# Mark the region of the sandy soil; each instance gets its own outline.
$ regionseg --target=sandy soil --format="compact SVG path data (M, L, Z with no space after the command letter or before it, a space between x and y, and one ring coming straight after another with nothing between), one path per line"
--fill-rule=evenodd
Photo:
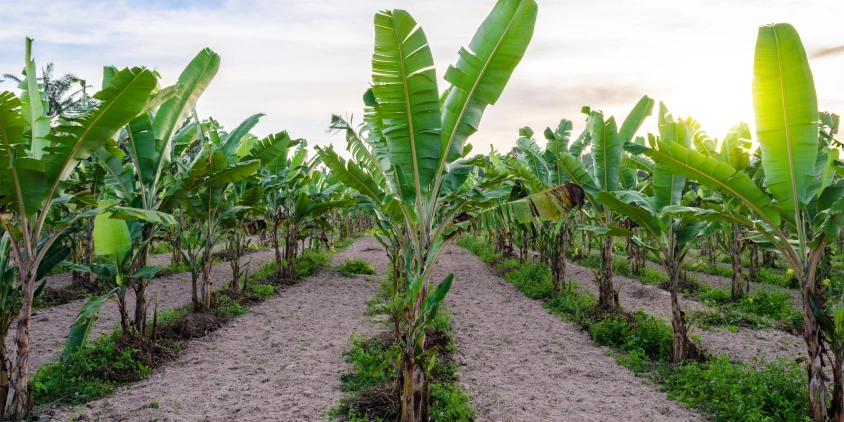
M41 365L59 357L63 349L69 328L75 319L81 307L87 299L36 311L32 314L31 333L30 371L34 373ZM191 298L190 273L181 273L152 280L147 291L148 300L153 301L157 294L159 311L188 304ZM96 323L91 338L112 330L119 325L120 318L117 303L110 300L101 310L99 318ZM211 278L215 287L230 282L232 273L229 262L223 262L213 267ZM245 263L251 259L250 268L257 269L261 264L274 260L274 251L268 250L249 254L241 258L241 262ZM13 340L16 324L10 330L5 342L11 353L15 350ZM130 314L134 312L135 296L134 291L130 289L126 296ZM153 308L151 307L147 314L151 317Z
M462 248L450 245L440 259L433 278L438 282L449 272L456 274L453 287L446 299L453 314L452 319L458 351L456 356L462 382L471 394L471 402L479 421L596 421L619 420L652 421L683 421L700 420L699 415L672 401L618 364L584 332L544 310L539 302L528 299L521 292L498 276L476 257Z
M148 379L132 385L107 398L90 403L82 410L90 420L113 421L295 421L323 420L320 414L329 408L341 394L337 389L339 370L347 369L340 353L353 332L373 335L378 325L364 319L365 303L378 289L377 283L367 282L364 277L346 278L332 271L321 271L316 275L283 291L208 337L192 341L177 361L156 370ZM386 257L374 238L363 238L333 258L332 265L339 265L351 258L364 258L379 269L386 268ZM62 410L55 417L60 421L72 414L67 410ZM149 408L150 403L158 403L158 408Z

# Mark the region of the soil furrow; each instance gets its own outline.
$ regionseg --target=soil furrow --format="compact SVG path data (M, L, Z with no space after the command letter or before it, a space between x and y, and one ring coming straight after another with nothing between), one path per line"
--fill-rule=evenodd
M628 420L645 421L681 421L702 420L698 414L673 401L617 363L583 331L547 312L538 301L530 300L469 252L456 246L449 246L438 262L433 279L437 283L451 271L455 274L453 287L446 299L453 313L452 319L458 351L457 358L462 381L471 393L471 401L480 421L584 421Z

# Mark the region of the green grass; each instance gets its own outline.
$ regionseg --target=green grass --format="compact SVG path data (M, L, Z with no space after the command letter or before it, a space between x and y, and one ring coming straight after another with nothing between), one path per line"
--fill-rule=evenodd
M253 283L248 285L247 289L246 289L248 293L256 295L263 298L267 298L272 297L275 292L274 286L269 284Z
M327 266L332 256L330 252L323 250L310 250L304 252L295 258L295 262L294 266L296 273L296 279L301 279L316 274L319 269Z
M658 377L669 398L679 401L689 406L703 410L705 414L718 421L808 421L807 410L805 371L799 364L784 360L762 363L760 370L742 362L732 362L725 356L718 356L702 364L692 362L676 367L673 371L666 366Z
M346 239L336 241L334 245L335 249L337 250L341 250L346 248L352 244L355 240L357 238L351 237L344 238Z
M218 294L216 297L215 312L219 317L225 320L239 317L249 311L249 306L242 304L242 299L234 299L224 294Z
M494 247L484 240L478 237L470 235L464 235L458 239L456 243L460 246L470 251L485 263L489 263L502 256L494 251Z
M791 297L787 292L775 290L757 290L753 296L745 297L737 301L732 301L729 292L714 288L704 288L698 292L704 303L710 308L702 311L698 310L689 311L688 321L705 328L714 327L744 327L754 329L772 328L783 329L793 329L802 325L803 318L801 312L791 306Z
M162 242L156 242L149 250L149 254L154 255L172 252L172 244L166 241Z
M57 402L67 405L76 405L100 398L117 390L117 383L101 378L97 374L108 371L132 372L134 376L126 381L137 381L147 377L151 369L145 365L138 355L138 350L127 349L117 352L116 338L121 334L117 331L116 334L104 335L93 341L81 351L71 356L63 362L53 362L43 365L32 378L32 391L36 405Z
M550 297L552 289L552 282L551 284L552 275L546 264L540 263L529 262L521 265L514 270L509 272L505 275L505 279L514 284L517 288L525 293L530 299L541 299Z
M376 273L374 268L371 264L364 260L360 259L353 259L347 261L338 268L340 273L347 277L352 277L357 274L369 275L373 275Z
M36 406L55 402L70 406L85 403L115 392L120 383L139 381L146 378L151 370L139 350L128 348L121 349L118 344L122 334L119 328L110 333L106 333L91 341L82 349L63 360L54 361L41 366L32 377L33 400ZM173 308L158 312L158 325L188 314L188 308ZM119 383L110 378L109 374L120 373L122 378ZM181 343L171 342L167 345L177 350L181 348Z

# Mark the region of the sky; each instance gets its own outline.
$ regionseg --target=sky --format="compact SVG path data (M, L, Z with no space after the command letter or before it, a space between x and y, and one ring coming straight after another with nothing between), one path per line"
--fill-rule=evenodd
M25 35L34 38L34 57L39 68L54 61L57 74L74 73L99 90L103 65L146 66L160 71L163 85L173 84L184 67L203 47L209 47L223 58L220 71L196 107L200 118L213 117L230 129L254 113L267 113L252 133L261 136L287 129L293 138L307 138L309 145L335 144L336 149L345 150L344 139L325 133L332 113L354 115L359 123L363 105L361 98L371 79L370 63L374 40L373 17L378 10L399 8L409 11L424 29L434 54L440 90L447 88L442 76L494 5L496 0L167 0L125 1L30 0L5 7L0 36L0 73L19 73L23 66ZM561 118L573 120L576 134L586 125L580 107L588 105L622 120L643 94L664 102L674 116L691 116L701 122L710 136L720 138L738 121L753 123L751 92L753 52L759 25L786 21L797 27L810 58L821 110L844 113L844 34L839 30L844 12L843 0L658 0L650 1L598 0L588 1L538 0L539 10L533 41L496 106L487 109L478 133L469 139L477 151L510 150L522 126L531 126L539 139L545 127L555 127ZM652 115L640 133L656 131L656 117ZM4 82L0 90L13 90L13 83Z

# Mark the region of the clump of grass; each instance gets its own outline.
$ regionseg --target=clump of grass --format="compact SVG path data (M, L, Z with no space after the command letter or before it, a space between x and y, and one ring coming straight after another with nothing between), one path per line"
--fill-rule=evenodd
M36 404L57 402L68 405L77 405L99 398L116 391L119 381L127 382L140 380L147 377L151 369L144 361L137 349L121 348L116 344L121 333L117 332L101 336L88 344L85 348L63 360L49 363L41 366L32 379L33 398ZM107 375L112 373L128 374L127 379L115 380Z
M247 291L251 294L264 298L268 298L273 296L275 289L273 285L260 283L252 283L247 287Z
M149 251L150 255L164 254L162 253L172 252L172 245L168 242L156 242Z
M366 261L361 259L353 259L347 261L338 268L338 269L344 276L348 277L352 277L357 274L370 275L374 275L375 271L374 267Z
M805 371L799 364L784 360L763 363L760 370L748 364L730 361L727 356L717 356L704 363L691 362L676 367L673 371L666 366L659 377L663 388L671 398L702 410L716 421L807 421L807 393L805 385Z
M494 247L484 240L478 237L470 235L464 235L457 240L458 245L470 251L485 263L489 263L496 259L501 257L501 254L494 251Z
M347 238L340 240L336 241L334 245L335 249L337 250L341 250L346 248L352 244L355 240L357 238L351 237L347 237Z
M328 265L331 255L328 251L320 250L310 250L304 252L295 258L296 279L301 279L315 274L320 269Z
M525 293L530 299L541 299L551 297L552 285L551 281L552 275L546 264L540 263L529 262L523 264L516 269L507 273L505 279L514 284L517 288Z
M781 291L757 290L753 296L745 297L737 301L731 301L728 292L719 289L707 288L697 292L705 299L703 303L710 307L704 311L689 311L689 321L705 328L712 327L745 327L753 329L772 328L791 330L802 325L802 313L791 306L789 293Z
M234 299L225 294L220 293L216 295L215 312L221 319L229 319L238 317L248 312L249 307L243 304L241 298Z
M637 312L631 317L627 315L620 315L606 318L591 326L590 333L597 343L617 348L627 352L634 352L647 359L659 361L666 361L670 359L672 353L673 335L672 328L663 321L641 312Z

